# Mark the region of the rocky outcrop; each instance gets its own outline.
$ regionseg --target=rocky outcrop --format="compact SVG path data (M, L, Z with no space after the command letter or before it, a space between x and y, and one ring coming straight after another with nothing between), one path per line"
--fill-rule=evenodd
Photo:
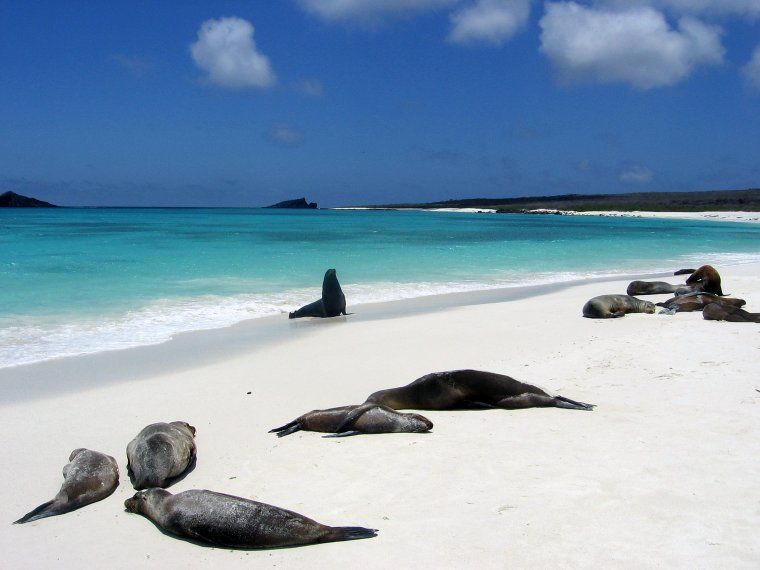
M267 208L297 209L317 209L317 203L308 203L304 197L301 198L283 201L266 207Z
M44 201L38 200L34 198L23 196L11 191L8 191L0 195L0 207L38 208L53 208L58 206Z

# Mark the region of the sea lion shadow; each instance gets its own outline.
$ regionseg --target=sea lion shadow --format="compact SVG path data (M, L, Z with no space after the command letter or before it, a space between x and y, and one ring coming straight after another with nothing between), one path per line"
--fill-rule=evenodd
M292 327L304 327L325 326L340 323L348 322L347 316L343 315L332 317L309 317L298 319L293 319L289 320L289 325ZM354 313L349 313L350 315Z
M181 481L186 478L189 474L195 470L197 462L197 454L192 456L192 458L186 469L181 473L175 477L167 479L167 488ZM134 488L135 483L134 479L134 475L128 463L127 465L127 472L130 482Z

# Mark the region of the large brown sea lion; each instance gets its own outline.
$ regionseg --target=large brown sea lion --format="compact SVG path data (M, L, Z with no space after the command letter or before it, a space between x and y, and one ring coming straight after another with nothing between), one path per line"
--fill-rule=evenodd
M328 269L324 276L322 288L322 298L288 314L290 319L305 317L333 317L341 315L346 315L346 299L337 278L335 269Z
M699 268L687 278L686 283L688 285L692 285L699 284L701 288L704 292L722 296L724 295L721 288L721 279L719 273L711 265L704 265Z
M601 295L591 299L583 306L583 316L589 318L613 318L622 317L629 313L646 313L650 314L655 312L655 306L653 302L638 299L629 295Z
M196 454L196 447L194 439L196 431L194 427L185 422L177 421L169 423L155 423L147 426L127 445L128 473L136 490L152 487L167 487L188 470L194 462Z
M245 549L286 547L375 537L377 530L360 527L332 527L324 525L292 511L247 499L206 490L190 490L173 495L162 489L151 488L137 493L125 502L126 511L143 515L165 532L200 543L216 546Z
M760 313L751 313L740 308L722 303L708 303L703 310L703 319L708 320L738 322L747 322L760 323Z
M433 426L432 422L423 416L416 414L408 414L400 413L386 406L375 404L367 404L360 406L353 405L321 410L314 410L281 427L272 429L269 433L276 433L279 438L301 430L328 433L343 436L363 434L396 433L404 432L413 433L428 432ZM349 413L356 411L351 424L343 424ZM343 426L339 434L338 426Z
M744 300L736 298L722 297L712 294L706 293L696 293L673 297L667 300L655 304L669 310L677 312L690 312L703 310L705 306L712 303L716 303L736 307L740 307L746 304Z
M64 466L63 471L64 481L58 493L53 500L44 503L19 519L14 524L26 523L50 516L66 513L103 499L112 494L118 486L119 482L118 466L114 458L105 454L82 448L73 450L70 455L68 464Z

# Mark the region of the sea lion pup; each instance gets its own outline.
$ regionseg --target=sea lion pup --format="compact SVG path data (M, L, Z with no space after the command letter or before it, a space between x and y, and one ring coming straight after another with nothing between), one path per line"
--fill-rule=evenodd
M752 313L737 307L721 303L708 303L703 310L703 319L708 320L738 322L747 322L760 323L760 313Z
M644 313L651 314L655 312L655 306L653 302L638 299L629 295L603 295L595 297L586 302L582 310L584 317L591 318L616 318L625 316L628 313Z
M651 282L643 281L632 281L627 288L627 295L631 296L638 295L669 294L674 293L682 286L660 281Z
M207 490L189 490L174 495L162 489L152 488L137 493L125 502L126 511L144 515L163 531L204 544L233 548L274 548L376 537L376 530L360 527L334 527L326 526L297 513L263 503Z
M697 269L682 269L675 271L673 274L674 276L694 273Z
M189 468L196 456L196 446L194 440L196 429L182 420L169 423L155 423L147 426L127 445L128 473L135 489L143 489L151 487L159 487L164 488L170 485Z
M13 523L16 524L26 523L47 517L69 512L103 499L112 494L118 486L119 482L118 465L113 457L94 451L82 448L78 448L71 452L68 464L64 466L63 471L64 481L58 493L53 500L44 503Z
M688 277L686 281L686 285L692 285L699 284L703 292L724 296L721 287L721 279L719 273L711 265L703 265Z
M703 310L706 305L713 303L722 304L739 308L747 303L743 299L724 297L720 297L716 295L707 293L694 293L673 297L665 301L656 303L656 305L675 312L690 312Z
M322 288L322 295L321 299L307 305L289 314L289 319L305 317L334 317L340 315L347 315L346 310L346 303L345 296L338 281L335 269L328 269L324 276Z
M423 416L416 414L408 414L400 413L386 406L375 404L367 404L360 406L345 406L322 410L314 410L305 414L283 426L273 429L268 433L276 433L279 438L301 430L335 434L327 437L338 437L363 434L396 433L406 432L411 433L426 432L433 428L433 423ZM352 423L348 424L343 423L349 413L355 411ZM338 433L339 425L343 429Z

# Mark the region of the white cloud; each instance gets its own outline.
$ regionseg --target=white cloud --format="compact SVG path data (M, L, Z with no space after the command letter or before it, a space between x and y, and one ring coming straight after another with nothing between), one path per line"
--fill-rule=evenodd
M269 140L274 143L279 145L292 147L299 146L303 143L304 137L304 132L297 128L289 124L281 123L272 126L267 134Z
M478 0L453 13L450 17L453 26L448 38L451 42L463 44L476 43L485 43L495 45L500 45L511 38L516 32L525 26L530 14L530 0Z
M650 182L653 177L653 172L647 167L639 165L633 165L624 170L620 175L619 180L625 183L630 183L645 184Z
M743 74L749 83L756 88L760 89L760 44L755 49L750 60L742 69Z
M251 23L243 19L235 17L217 18L203 22L198 32L198 40L190 46L191 55L197 66L208 73L208 80L223 87L232 88L265 88L276 84L276 78L267 57L258 52L253 37L254 29Z
M641 89L672 85L684 79L700 65L713 65L721 63L725 51L721 43L721 30L690 17L682 17L678 22L678 29L671 29L662 13L649 7L634 7L622 11L586 7L572 1L546 4L546 12L540 21L541 31L541 50L550 60L562 80L605 83L624 82Z
M328 21L350 21L371 22L379 20L385 17L402 15L454 5L459 0L297 0L303 9Z
M646 5L667 10L675 14L709 15L714 16L747 16L751 18L760 17L760 0L598 0L595 4L623 8L638 5Z

